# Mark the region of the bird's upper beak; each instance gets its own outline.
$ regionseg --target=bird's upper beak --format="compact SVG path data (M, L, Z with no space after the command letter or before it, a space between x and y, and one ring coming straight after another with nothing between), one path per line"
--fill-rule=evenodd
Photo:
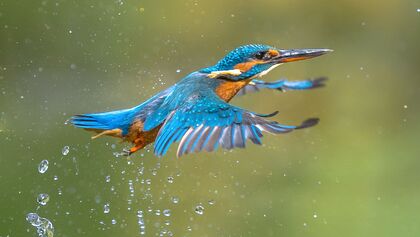
M273 58L272 60L277 63L284 63L302 60L308 59L320 56L333 51L334 50L328 49L293 49L289 50L278 50L279 54L279 55Z

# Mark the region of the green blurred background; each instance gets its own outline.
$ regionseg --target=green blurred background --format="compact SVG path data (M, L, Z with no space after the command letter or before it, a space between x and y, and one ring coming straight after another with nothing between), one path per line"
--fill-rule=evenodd
M373 236L420 236L420 145L420 111L417 106L420 99L420 2L416 0L363 1L301 0L227 1L211 0L133 1L129 0L107 1L42 1L0 0L0 236L36 236L36 230L25 219L26 213L35 212L51 220L55 228L55 236L140 236L137 211L144 211L146 236ZM270 81L283 77L294 80L328 75L327 87L315 90L282 93L269 91L234 99L232 103L257 112L265 113L280 110L275 120L288 124L297 124L307 117L321 117L321 123L317 127L279 136L266 135L263 147L250 144L245 150L195 154L176 159L174 146L165 158L157 159L148 151L140 152L129 158L117 158L112 154L127 146L110 137L91 141L89 133L63 124L67 118L75 113L96 112L131 107L172 84L190 72L213 64L229 50L247 43L263 43L282 48L332 48L335 52L316 59L283 65L263 78ZM40 193L49 193L51 201L37 210L36 196ZM38 173L37 166L44 158L51 162L46 174ZM64 146L70 146L69 155L63 156L61 151ZM195 213L195 207L201 204L204 210L202 215ZM103 208L109 202L111 212L105 215ZM131 179L134 187L134 195L128 187ZM165 209L170 209L170 216L162 215ZM179 203L173 203L173 197L179 198Z

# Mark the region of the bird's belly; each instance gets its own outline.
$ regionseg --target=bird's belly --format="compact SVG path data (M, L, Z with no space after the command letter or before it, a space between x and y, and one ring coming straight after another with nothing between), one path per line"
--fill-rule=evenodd
M133 122L133 123L130 127L129 132L124 138L124 140L134 143L137 146L142 148L147 145L153 142L154 142L161 127L161 125L158 126L149 131L143 131L144 122L137 120Z

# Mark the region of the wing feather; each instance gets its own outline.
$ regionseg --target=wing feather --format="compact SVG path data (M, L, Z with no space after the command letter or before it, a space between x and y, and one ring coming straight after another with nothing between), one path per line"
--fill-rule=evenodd
M267 120L264 116L248 111L239 108L228 104L215 95L210 94L196 99L179 107L178 109L171 113L160 130L155 145L155 154L161 156L165 154L172 143L179 141L177 156L205 150L210 152L216 150L218 146L228 150L235 148L244 148L248 139L255 144L261 145L262 132L266 132L276 134L289 132L295 129L306 127L309 124L316 124L306 122L304 126L288 126Z

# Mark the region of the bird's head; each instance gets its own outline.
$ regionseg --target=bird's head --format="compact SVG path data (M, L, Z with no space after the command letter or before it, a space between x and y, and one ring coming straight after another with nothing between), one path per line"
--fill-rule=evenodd
M200 72L208 74L208 77L213 78L224 79L238 81L262 76L269 72L270 70L283 63L297 61L311 58L319 56L332 51L329 49L299 49L285 50L265 45L245 45L237 48L228 53L224 58L219 61L216 65L200 70Z

